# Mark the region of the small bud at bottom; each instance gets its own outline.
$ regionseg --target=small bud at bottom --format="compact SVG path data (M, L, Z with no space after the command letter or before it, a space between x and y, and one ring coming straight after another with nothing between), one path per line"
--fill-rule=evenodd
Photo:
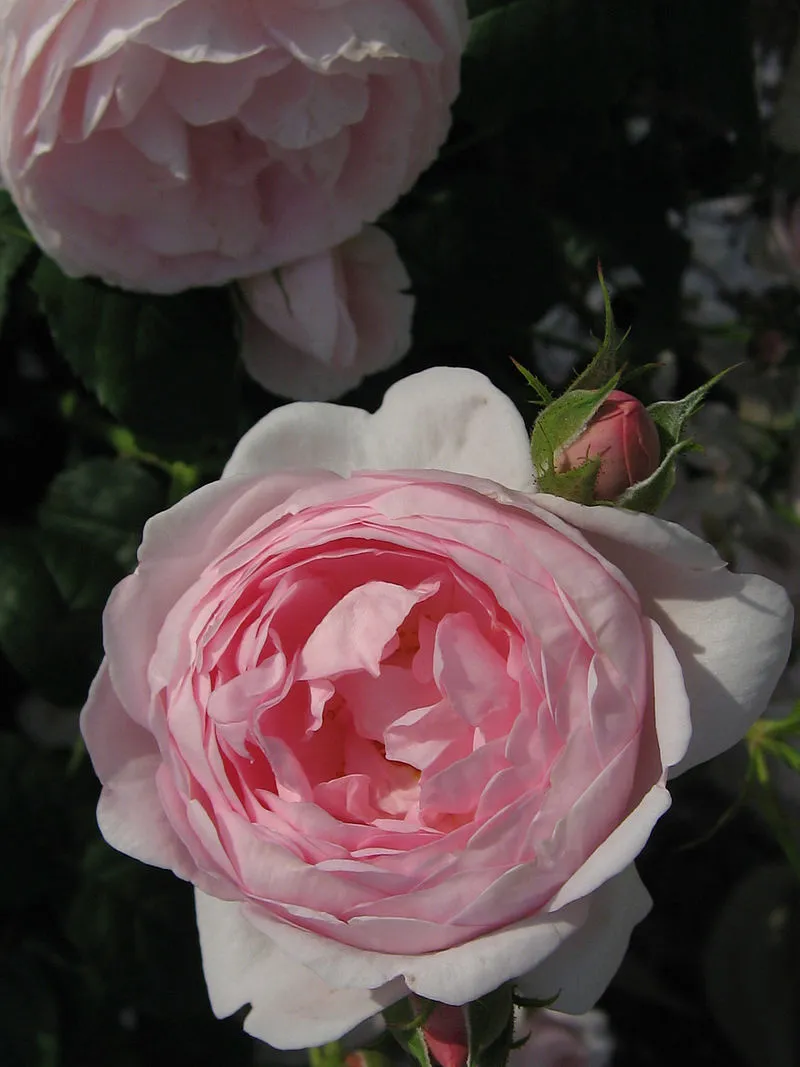
M437 1003L424 1023L422 1029L425 1041L430 1053L442 1067L465 1067L468 1057L469 1044L464 1009L460 1007Z

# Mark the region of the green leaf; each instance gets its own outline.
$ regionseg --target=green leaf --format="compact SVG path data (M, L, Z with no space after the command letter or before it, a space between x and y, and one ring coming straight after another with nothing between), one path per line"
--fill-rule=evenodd
M125 572L134 566L143 527L148 518L165 507L166 502L164 489L157 479L137 464L129 461L98 458L89 460L62 472L54 479L39 510L39 523L44 530L73 541L85 553L110 557Z
M66 278L51 260L41 259L31 282L56 343L77 375L94 392L101 404L136 434L164 444L182 444L195 452L222 437L229 438L234 431L237 364L237 340L232 302L226 289L194 290L172 296L150 296L111 289L96 282Z
M65 934L89 966L102 993L176 1026L196 1013L205 996L197 939L191 888L169 872L146 866L111 849L103 840L92 840L83 857L78 887L63 915Z
M12 665L41 695L59 706L76 706L82 702L102 656L100 609L110 586L101 589L95 584L101 574L112 583L121 575L117 572L110 574L98 563L96 573L88 577L88 585L68 571L77 558L60 546L41 540L34 531L0 531L0 647ZM84 574L94 567L92 556L85 553L78 563ZM51 571L49 563L55 565L56 575ZM75 598L71 606L68 600L71 595Z
M46 531L36 534L36 543L41 557L59 592L61 598L69 613L64 620L64 627L73 629L73 639L82 625L91 631L96 631L95 637L99 638L100 614L113 587L126 576L128 568L121 566L113 557L96 550L91 544L57 532ZM90 640L92 646L99 655L101 648L98 640Z
M34 241L28 233L8 193L0 190L0 328L4 322L7 310L8 292L11 283L28 256L35 252L36 247Z
M708 1002L719 1025L733 1046L751 1067L795 1067L800 1060L800 914L800 892L797 881L786 867L770 865L753 870L736 887L723 905L707 946L704 969Z
M0 646L13 666L39 693L58 705L80 705L102 657L101 612L112 589L133 566L144 522L165 505L165 490L158 481L135 464L124 460L92 459L60 473L52 483L39 510L40 530L5 530L0 537Z
M41 646L49 641L52 630L66 614L65 607L54 582L32 540L21 531L7 530L0 532L0 647L18 672L27 677L35 674L41 659Z

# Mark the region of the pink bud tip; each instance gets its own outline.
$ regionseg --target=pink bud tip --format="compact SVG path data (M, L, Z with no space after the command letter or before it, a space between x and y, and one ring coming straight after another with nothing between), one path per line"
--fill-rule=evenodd
M615 390L609 394L581 435L556 456L556 473L562 473L580 466L589 458L599 457L601 461L595 485L595 499L609 501L617 499L625 490L648 477L658 468L661 458L661 449L658 431L652 419L640 401L623 391Z
M442 1067L465 1067L468 1057L468 1038L464 1010L460 1007L441 1004L437 1004L423 1025L423 1034L430 1053Z

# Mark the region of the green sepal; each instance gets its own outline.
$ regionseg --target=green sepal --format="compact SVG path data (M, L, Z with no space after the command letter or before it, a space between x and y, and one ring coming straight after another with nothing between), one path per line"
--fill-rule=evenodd
M697 447L690 439L682 437L686 421L699 410L708 392L732 367L721 372L680 400L655 402L646 409L655 424L659 434L663 459L656 471L647 478L626 490L615 502L616 506L641 512L653 513L664 503L675 483L677 458L683 452Z
M409 996L382 1010L389 1031L407 1053L422 1067L435 1067L426 1044L422 1030L422 1026L433 1010L435 1003L430 1001L423 1001L424 1006L422 1012L415 1012Z
M619 368L619 351L627 338L629 331L622 333L617 329L613 314L609 293L605 281L601 265L598 263L597 272L603 298L605 320L604 337L597 352L585 369L578 375L568 388L567 392L578 390L589 390L601 388L610 377L616 374Z
M757 754L762 757L760 766L756 768L762 772L759 781L764 785L769 779L769 772L766 760L767 756L779 759L791 769L800 773L800 751L795 747L800 735L800 699L794 705L789 714L781 719L760 719L749 728L746 737L748 750L752 758Z
M561 991L560 988L554 995L548 998L541 999L526 997L514 990L513 999L514 1005L521 1008L537 1010L549 1008L554 1004L560 995Z
M538 400L533 403L550 404L554 401L554 397L552 393L542 381L535 375L516 360L512 358L512 362L516 368L532 389L537 393Z
M607 397L617 386L620 376L619 371L601 386L592 390L572 390L565 393L542 411L534 424L531 439L531 452L535 474L539 488L545 491L543 482L554 472L556 455L579 437Z
M436 1006L436 1002L415 994L415 999L421 1006L417 1012L409 996L384 1009L383 1014L388 1027L393 1033L411 1031L423 1026Z
M616 506L639 512L654 513L666 499L674 486L676 478L676 460L680 453L698 448L689 438L678 442L668 449L657 469L647 478L628 488L612 503ZM662 451L664 445L662 437Z
M310 1067L342 1067L344 1060L344 1053L340 1042L334 1041L321 1046L309 1048L309 1061Z
M536 482L540 492L558 496L571 501L587 505L595 504L595 489L597 476L601 465L601 458L596 456L589 458L580 466L564 472L557 472L553 469L543 472Z
M788 715L780 719L770 719L762 718L756 721L747 732L748 744L765 743L788 737L800 737L800 700L796 701Z
M659 430L662 442L668 449L679 442L686 421L700 409L707 394L717 383L735 367L729 367L716 375L682 399L675 401L659 401L649 406L647 410Z
M469 1064L473 1067L484 1064L483 1056L505 1033L509 1019L513 1017L513 987L511 983L507 983L490 993L473 1001L466 1006L466 1020L469 1045Z
M800 752L787 742L783 741L777 741L769 746L769 751L788 766L793 771L800 773Z
M513 984L507 983L492 992L466 1005L466 1019L469 1044L468 1067L505 1067L510 1052L513 1039L514 1017Z

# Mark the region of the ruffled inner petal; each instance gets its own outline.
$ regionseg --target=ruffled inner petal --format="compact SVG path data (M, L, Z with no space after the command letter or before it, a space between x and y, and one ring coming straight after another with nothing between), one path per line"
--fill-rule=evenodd
M647 663L651 639L630 593L597 558L532 515L479 494L430 483L400 484L396 476L364 475L327 487L320 500L302 491L277 518L262 517L208 567L171 612L169 632L159 639L149 680L166 699L167 734L158 741L172 751L172 787L163 786L170 821L189 849L201 849L209 873L272 914L354 945L388 952L435 951L535 912L571 877L661 775L646 722L653 703ZM259 856L265 848L284 850L312 880L283 876ZM641 739L647 743L647 774L638 760Z

